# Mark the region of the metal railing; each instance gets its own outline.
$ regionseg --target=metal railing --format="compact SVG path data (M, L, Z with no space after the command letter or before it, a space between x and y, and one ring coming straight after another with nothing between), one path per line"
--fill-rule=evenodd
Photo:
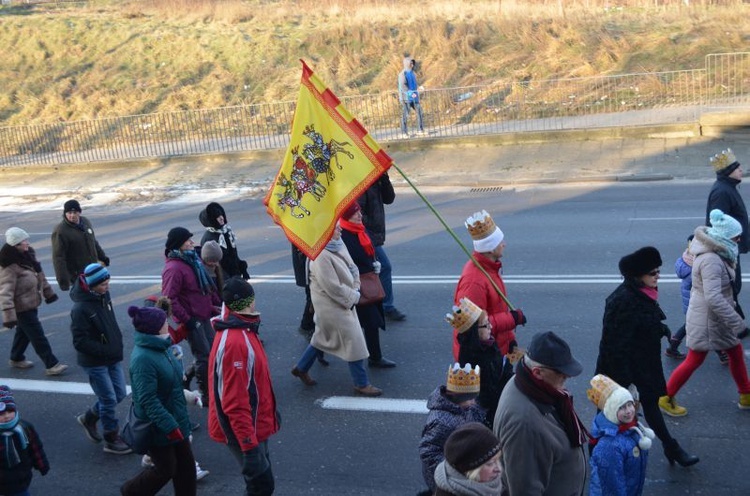
M426 90L421 95L424 125L430 137L444 137L517 132L644 125L696 120L706 105L744 105L750 100L750 53L709 54L703 69L579 78L497 82L486 85ZM109 161L282 148L288 144L295 102L272 103L203 110L171 112L80 121L0 128L0 165L58 164ZM342 96L342 101L377 140L401 139L401 106L395 93ZM409 130L415 127L415 113L410 113Z

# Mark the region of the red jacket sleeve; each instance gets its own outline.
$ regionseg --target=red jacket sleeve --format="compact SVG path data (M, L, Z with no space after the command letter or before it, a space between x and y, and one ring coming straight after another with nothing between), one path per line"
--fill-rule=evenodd
M230 426L239 443L242 452L252 449L258 445L254 422L255 413L252 409L249 393L249 389L255 364L247 362L253 358L248 356L247 349L244 342L235 342L233 346L228 346L221 365L223 376L220 393L222 409L229 419ZM237 337L244 340L240 333L236 333Z

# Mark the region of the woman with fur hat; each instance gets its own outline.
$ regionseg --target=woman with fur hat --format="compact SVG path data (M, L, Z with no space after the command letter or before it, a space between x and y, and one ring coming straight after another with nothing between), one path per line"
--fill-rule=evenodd
M661 358L661 342L664 337L669 337L671 333L663 321L667 318L658 303L658 283L662 261L659 251L653 247L647 246L623 257L619 262L619 268L624 280L606 299L596 373L606 375L625 388L634 385L639 392L645 418L663 444L665 454L670 464L676 462L682 466L689 466L699 462L698 457L688 454L670 434L659 407L659 398L665 394L666 386Z
M666 393L658 402L664 413L673 416L685 416L688 410L678 405L674 397L695 371L700 367L710 350L724 350L729 356L729 368L739 393L739 409L750 409L750 383L744 358L743 346L737 335L745 330L744 320L737 311L733 291L735 268L739 250L738 245L742 232L741 223L716 208L710 212L711 227L699 226L695 231L695 236L689 250L695 257L693 265L693 285L686 320L688 356L673 372L667 384Z
M630 391L620 386L605 375L596 375L590 382L593 387L586 392L589 398L599 410L593 421L590 443L593 447L589 462L591 467L590 496L612 495L635 496L642 494L645 480L648 452L656 434L637 420L637 405Z
M502 470L500 462L501 448L500 441L485 425L475 422L470 422L459 427L450 435L446 441L444 450L445 460L437 466L434 477L437 488L434 496L499 496L502 491L502 484L501 480Z

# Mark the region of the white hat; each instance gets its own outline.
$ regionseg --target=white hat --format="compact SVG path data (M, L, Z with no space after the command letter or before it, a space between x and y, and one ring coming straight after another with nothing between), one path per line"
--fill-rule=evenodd
M6 243L11 246L15 246L26 240L30 237L28 233L22 229L17 227L10 227L5 233Z

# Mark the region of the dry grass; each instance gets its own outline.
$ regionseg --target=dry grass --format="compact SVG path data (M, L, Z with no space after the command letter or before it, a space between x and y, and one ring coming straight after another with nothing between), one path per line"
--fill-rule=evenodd
M526 0L416 0L406 3L393 0L124 0L93 0L83 4L12 5L0 9L0 44L3 48L3 63L0 68L0 126L246 104L295 98L300 74L298 59L304 58L339 95L392 91L405 52L420 60L419 82L430 88L466 85L507 79L569 77L701 67L707 53L745 50L750 26L747 7L740 1L691 1L688 8L682 1Z

